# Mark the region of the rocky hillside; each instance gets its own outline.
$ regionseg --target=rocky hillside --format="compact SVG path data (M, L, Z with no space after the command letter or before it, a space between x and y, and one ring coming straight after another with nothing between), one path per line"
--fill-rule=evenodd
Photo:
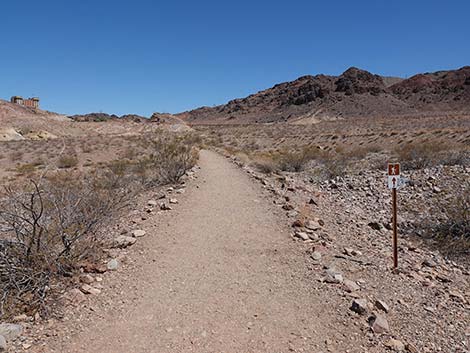
M0 141L5 141L29 139L45 139L52 138L59 134L62 126L68 122L68 119L62 115L38 109L33 109L8 102L0 99Z
M113 120L129 121L138 122L146 122L148 119L142 116L134 114L128 114L120 116L114 114L100 113L87 113L89 114L77 115L73 115L68 117L74 121L81 122L103 122Z
M405 79L378 76L357 68L350 68L339 76L318 75L301 77L294 81L278 84L271 88L241 99L232 100L226 104L211 108L204 107L178 115L191 123L263 123L274 122L313 123L323 120L370 116L388 116L426 114L433 112L461 111L470 112L470 65L458 70L421 74Z

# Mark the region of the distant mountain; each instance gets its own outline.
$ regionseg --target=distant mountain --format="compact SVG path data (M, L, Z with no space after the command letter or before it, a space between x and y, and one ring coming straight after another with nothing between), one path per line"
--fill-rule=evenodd
M226 104L214 107L205 107L178 114L179 117L192 124L220 123L265 123L276 122L313 123L323 120L372 116L390 116L455 111L470 112L470 65L458 70L421 74L405 79L379 76L357 68L352 67L339 76L318 75L301 77L294 81L278 84L271 88L241 99L232 100Z

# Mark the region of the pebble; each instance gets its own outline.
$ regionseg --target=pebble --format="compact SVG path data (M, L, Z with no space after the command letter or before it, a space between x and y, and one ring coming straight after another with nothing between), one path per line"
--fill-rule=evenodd
M369 319L370 326L373 332L376 333L380 334L381 333L385 333L389 331L389 326L388 322L385 317L379 314L373 314Z
M376 300L375 304L376 308L377 308L387 313L389 312L389 307L384 301L380 300Z
M117 259L112 259L107 262L107 266L108 270L117 270L119 266L119 263Z
M132 236L136 238L145 236L146 235L146 231L142 230L138 229L140 230L133 230L131 234L132 234Z
M147 204L149 206L150 206L154 207L158 205L158 202L154 200L149 200Z
M91 286L87 284L83 284L81 287L82 292L86 294L97 295L101 293L102 292L98 289Z
M345 279L343 282L343 284L347 292L351 293L357 291L361 290L360 289L359 285L355 283L355 282L351 280Z
M400 341L392 338L387 341L386 341L384 345L388 348L396 352L403 352L405 349L405 345Z
M365 299L354 299L350 308L353 312L357 312L356 313L361 315L365 314L368 310L368 301Z
M115 240L115 246L121 248L125 248L131 246L136 243L136 238L122 235L120 236L118 236Z
M308 234L304 232L295 232L295 237L299 238L305 241L309 240L310 239Z

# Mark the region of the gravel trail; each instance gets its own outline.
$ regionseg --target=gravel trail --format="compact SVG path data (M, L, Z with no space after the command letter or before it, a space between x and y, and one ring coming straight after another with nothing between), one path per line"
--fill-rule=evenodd
M326 327L331 326L328 313L311 287L305 258L289 237L289 230L281 212L274 207L258 184L254 183L245 173L221 156L209 151L202 151L197 181L189 187L174 211L170 211L165 228L155 228L158 235L145 237L146 255L137 260L139 269L127 285L138 295L127 302L125 309L118 312L111 310L99 313L94 321L84 330L59 347L61 352L226 352L313 352L326 340Z

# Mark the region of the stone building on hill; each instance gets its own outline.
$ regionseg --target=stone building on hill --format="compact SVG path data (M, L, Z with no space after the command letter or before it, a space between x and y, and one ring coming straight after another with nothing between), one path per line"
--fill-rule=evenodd
M39 109L39 98L35 97L24 99L20 96L13 96L10 101L12 103L28 107L36 109Z

